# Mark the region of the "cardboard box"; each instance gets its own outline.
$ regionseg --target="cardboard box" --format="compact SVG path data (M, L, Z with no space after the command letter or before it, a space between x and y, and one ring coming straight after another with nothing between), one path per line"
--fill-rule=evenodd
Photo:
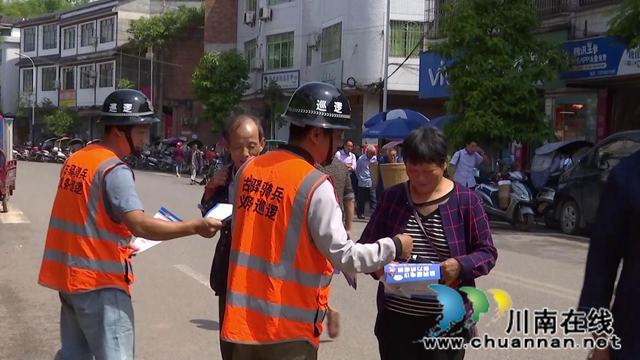
M428 287L429 285L438 284L441 278L440 267L440 263L395 263L386 265L384 269L385 275L381 280L385 286L385 293L389 295L401 296L409 298L437 298L437 293Z

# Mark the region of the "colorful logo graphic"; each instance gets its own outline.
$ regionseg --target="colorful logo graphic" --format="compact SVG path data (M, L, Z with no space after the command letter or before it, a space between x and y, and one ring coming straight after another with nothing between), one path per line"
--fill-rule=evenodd
M429 285L429 287L437 293L437 298L442 306L442 312L438 319L438 323L434 328L429 331L429 336L433 337L438 336L451 329L456 325L464 321L466 311L462 297L458 291L447 286L438 284ZM480 320L481 315L489 313L491 306L488 296L485 292L474 287L461 287L459 291L465 293L472 307L472 311L471 318L464 323L464 327L468 328L472 326ZM512 308L513 304L509 294L506 291L498 289L489 289L488 293L492 294L497 306L497 312L492 322L498 321L497 320Z

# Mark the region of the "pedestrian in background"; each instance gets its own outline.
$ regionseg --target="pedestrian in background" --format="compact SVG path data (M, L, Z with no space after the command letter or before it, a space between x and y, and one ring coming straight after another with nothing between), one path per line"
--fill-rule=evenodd
M38 281L41 285L58 291L61 303L60 324L61 348L55 356L55 360L102 359L134 360L134 315L131 297L131 286L134 280L130 257L135 249L131 241L133 236L162 241L198 234L211 239L223 225L218 219L204 219L185 221L166 221L146 215L135 190L133 171L121 159L139 152L148 140L149 125L160 121L149 106L149 101L143 93L128 88L114 91L106 98L98 124L104 128L100 144L90 145L69 156L60 174L60 181L54 202L45 243L45 248Z
M182 148L182 143L180 142L179 141L173 151L173 157L174 165L177 177L180 177L183 169L183 165L185 157L184 151Z
M495 266L497 251L493 243L487 216L476 194L471 190L443 177L447 159L447 144L444 134L435 127L425 126L411 132L402 145L407 174L409 181L387 188L361 236L360 243L373 243L378 237L398 233L410 235L415 241L411 257L397 257L398 262L440 263L443 284L456 288L460 286L475 286L475 279L488 273ZM463 360L465 350L426 350L421 342L416 342L437 326L443 309L437 299L411 299L386 293L384 285L380 283L377 297L378 313L374 332L378 340L381 360ZM460 323L443 336L461 336L468 341L474 330L465 328L465 323ZM462 294L466 310L465 321L469 321L473 310L466 296ZM372 275L377 281L382 275L382 270ZM461 335L452 335L461 330Z
M345 228L349 239L352 239L351 234L352 227L355 210L355 197L351 182L349 168L335 156L330 165L324 166L321 164L316 164L316 168L326 174L330 177L335 188L341 210L343 211ZM335 338L339 335L340 327L340 313L334 308L330 306L327 314L328 322L328 333L331 338Z
M368 201L369 203L369 207L372 212L376 207L376 190L373 186L372 177L370 170L370 164L377 161L376 155L376 148L372 145L368 145L366 149L366 153L361 156L360 157L357 162L356 172L358 179L357 202L357 215L358 219L365 219L365 206Z
M228 156L219 159L220 166L216 169L204 192L200 206L203 216L212 208L221 203L234 203L235 199L233 188L236 172L248 159L261 153L265 146L264 130L259 119L250 115L240 115L232 118L227 122L223 131L223 136L228 146ZM226 222L221 230L219 239L217 243L210 274L210 286L218 297L219 309L219 325L221 329L224 324L228 273L231 239L231 222ZM229 342L220 341L222 360L230 360L232 348Z
M344 141L342 149L341 149L336 152L336 157L341 161L347 165L349 172L350 179L354 195L357 191L358 181L356 174L357 162L357 156L353 153L354 147L354 143L350 138Z
M472 170L484 162L489 162L489 159L485 152L479 147L475 141L468 141L466 147L455 152L451 159L449 169L448 168L449 174L454 180L456 182L463 186L470 188L475 188L476 184L475 177Z
M191 185L197 184L196 178L198 173L203 165L203 160L202 151L199 150L197 144L192 145L191 164Z
M637 239L640 232L640 181L640 150L623 159L611 171L606 182L602 187L602 193L591 235L582 291L578 309L586 314L593 310L597 311L595 318L600 319L600 326L608 320L602 312L610 309L613 319L612 326L604 331L612 330L612 334L593 334L595 339L615 334L621 341L621 349L608 348L594 351L592 360L627 360L638 359L640 352L640 330L637 325L640 321L640 310L637 305L637 300L640 296L638 284L640 277L640 251ZM618 270L622 262L622 267L617 284ZM611 303L615 290L615 300Z

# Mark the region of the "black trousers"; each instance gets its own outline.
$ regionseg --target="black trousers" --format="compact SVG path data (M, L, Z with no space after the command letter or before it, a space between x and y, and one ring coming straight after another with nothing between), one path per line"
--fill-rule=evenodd
M377 204L376 197L376 188L373 187L369 188L362 187L358 187L357 196L356 194L357 200L357 215L359 216L364 215L365 211L365 205L368 200L369 206L370 210L375 210L376 204Z
M433 328L437 322L436 317L424 317L407 315L385 309L380 315L376 324L376 334L379 344L380 360L387 360L464 360L465 350L451 350L447 349L431 350L426 350L422 342L416 342L424 337L429 329Z

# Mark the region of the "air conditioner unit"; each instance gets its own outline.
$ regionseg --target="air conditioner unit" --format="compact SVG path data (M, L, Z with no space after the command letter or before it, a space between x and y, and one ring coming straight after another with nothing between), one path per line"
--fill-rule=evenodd
M90 45L94 46L97 45L98 41L97 37L92 37L90 40Z
M272 9L271 9L267 7L263 7L259 9L259 16L258 14L259 19L266 21L271 20L272 20Z
M97 77L97 73L96 71L92 69L92 70L89 71L89 76L94 79Z
M263 70L264 66L264 63L262 58L257 57L255 58L254 58L251 64L252 71L253 70Z
M96 79L94 78L90 78L89 81L89 86L94 87L96 84Z
M252 26L255 22L255 11L246 11L244 15L244 24Z
M54 82L54 88L57 90L59 90L61 86L60 81L56 80Z
M317 50L320 44L321 40L321 35L317 33L310 33L308 39L307 47Z

